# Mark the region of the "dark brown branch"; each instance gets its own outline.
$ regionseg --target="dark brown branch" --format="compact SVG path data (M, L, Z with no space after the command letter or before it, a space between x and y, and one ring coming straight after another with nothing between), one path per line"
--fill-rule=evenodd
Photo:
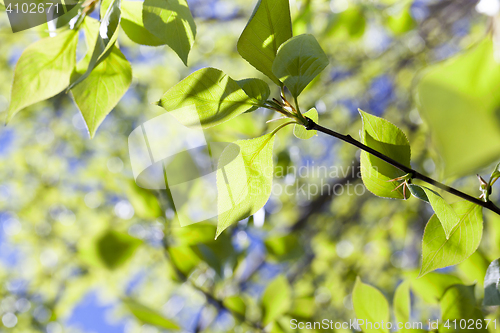
M319 125L310 119L308 117L308 125L305 129L312 130L316 130L339 139L375 156L404 172L411 175L411 178L420 180L461 198L494 212L500 216L500 208L496 206L493 202L489 201L486 202L446 185L416 171L410 167L406 166L395 160L371 148L356 140L349 135L344 135Z

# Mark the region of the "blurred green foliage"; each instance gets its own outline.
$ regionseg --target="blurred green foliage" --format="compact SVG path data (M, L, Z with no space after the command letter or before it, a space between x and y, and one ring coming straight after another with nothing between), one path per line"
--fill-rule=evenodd
M216 221L179 227L166 191L146 191L135 186L129 161L127 137L134 128L165 111L154 104L169 89L200 67L213 66L237 80L253 77L272 82L238 55L236 46L255 5L247 1L218 1L219 7L196 1L189 2L198 29L187 67L169 47L137 46L137 36L127 30L130 25L141 28L141 20L132 9L123 17L118 39L121 54L132 64L131 86L104 121L91 141L82 114L64 92L28 107L0 129L0 286L2 330L17 332L78 332L86 330L71 324L78 306L88 293L97 292L104 303L112 304L110 315L128 332L174 331L177 326L188 332L315 332L320 330L290 329L290 320L312 322L326 319L342 322L361 316L365 302L380 304L381 319L405 317L409 305L411 321L426 323L428 319L493 319L499 319L498 307L482 306L484 277L489 263L500 256L500 217L486 210L483 237L476 252L461 264L419 277L424 229L433 212L430 206L413 197L407 202L384 200L362 190L356 149L319 134L308 140L296 139L290 126L277 133L272 154L278 167L296 167L274 172L274 184L286 190L273 192L264 209L230 227L215 240ZM313 33L329 59L330 66L303 91L300 102L303 110L317 109L321 124L358 138L362 127L357 108L382 117L401 128L412 146L412 167L475 196L479 195L475 173L489 174L498 160L498 108L496 95L497 65L488 28L491 20L463 1L442 1L435 5L415 1L402 5L392 1L349 2L305 0L290 2L294 34ZM47 25L12 35L6 14L0 12L0 74L0 115L6 119L16 62L25 48L48 34ZM277 125L265 122L275 115L261 108L205 130L206 140L231 142L258 137L273 130ZM328 168L328 172L298 173L300 166ZM79 35L78 61L87 53L83 38ZM326 184L343 192L313 192ZM491 199L498 201L497 187L493 187ZM347 332L351 330L333 328L324 331ZM271 96L279 96L278 88L271 88ZM449 202L456 200L445 193L440 193ZM497 332L491 321L488 332Z

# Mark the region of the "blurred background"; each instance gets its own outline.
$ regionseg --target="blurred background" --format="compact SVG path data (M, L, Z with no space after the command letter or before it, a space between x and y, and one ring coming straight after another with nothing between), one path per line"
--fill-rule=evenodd
M452 283L477 284L476 295L480 299L487 264L500 256L500 218L485 211L485 230L480 249L467 261L417 280L421 257L421 237L433 209L414 198L404 201L381 199L365 190L359 177L359 150L321 134L305 141L294 138L291 127L279 132L274 149L276 186L266 206L251 218L239 222L214 241L216 221L184 227L172 222L173 211L162 191L145 191L134 184L126 140L133 129L165 111L153 105L169 88L194 71L207 66L219 68L236 80L252 77L265 78L238 55L235 45L256 4L250 0L187 0L199 29L187 68L170 48L138 46L121 31L119 38L120 49L133 66L133 84L90 141L83 118L69 96L63 93L23 110L7 125L0 128L0 331L61 333L168 332L260 332L266 309L265 289L278 277L285 277L291 286L283 310L265 330L272 332L289 332L289 318L311 321L326 318L338 321L354 319L351 292L357 276L380 289L390 301L398 284L409 278L412 282L412 318L421 321L440 317L436 296ZM475 196L480 196L476 172L487 177L500 158L500 74L497 17L500 7L498 0L397 1L393 0L290 0L294 34L314 33L330 60L330 65L300 96L301 109L317 108L321 125L358 138L361 124L357 108L389 120L405 131L412 146L412 167ZM0 120L6 117L15 65L25 47L47 34L47 25L12 34L6 13L0 11ZM232 141L260 136L277 125L265 123L276 115L262 108L205 131L208 141ZM498 318L500 312L494 307L482 309L487 318ZM76 53L81 59L86 51L83 34ZM499 201L498 191L493 190L493 201ZM317 190L327 185L337 191ZM309 172L298 172L304 165ZM457 198L444 196L451 203Z

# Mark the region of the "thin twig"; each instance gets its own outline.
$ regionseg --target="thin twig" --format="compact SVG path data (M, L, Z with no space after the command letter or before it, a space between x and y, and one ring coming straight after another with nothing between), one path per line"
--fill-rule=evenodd
M349 135L344 135L319 125L307 117L308 123L306 127L307 130L316 130L339 139L375 156L404 172L411 175L411 178L420 180L461 198L468 201L476 204L500 215L500 208L491 201L485 202L477 198L471 196L454 188L441 183L427 176L422 174L415 170L383 154L376 150L371 148L356 140Z

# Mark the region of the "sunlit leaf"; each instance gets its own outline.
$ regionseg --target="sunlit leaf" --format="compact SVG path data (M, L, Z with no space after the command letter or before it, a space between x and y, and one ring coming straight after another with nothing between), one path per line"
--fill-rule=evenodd
M475 283L480 286L483 286L484 281L487 270L490 262L480 250L477 250L467 259L458 265L457 266L457 270L459 275L464 283L470 284Z
M272 69L274 74L281 80L290 91L294 97L297 97L314 78L325 69L329 62L328 58L314 36L306 34L293 37L281 45L274 61Z
M163 41L172 48L187 66L188 56L195 39L196 33L196 26L188 5L187 0L144 0L143 11L143 20L145 28L160 40Z
M500 65L494 58L494 50L492 41L488 38L471 49L452 58L447 61L438 63L428 70L421 80L417 87L417 94L420 105L419 110L430 128L437 147L445 164L446 174L465 175L491 163L497 159L500 153L500 125L497 111L500 105L500 96L497 92L500 82Z
M498 164L497 165L492 173L491 178L492 181L497 180L495 179L500 178L500 163Z
M405 8L394 14L387 17L386 23L390 30L396 35L401 35L413 29L416 25L416 23L412 16L410 12L411 9L410 6L406 6Z
M267 238L264 243L269 254L273 258L280 261L296 259L300 257L303 252L303 250L296 235L292 234L287 235Z
M96 130L105 118L116 105L127 90L131 83L132 79L132 70L130 64L118 48L113 46L109 55L98 64L85 80L71 89L73 97L87 125L91 139L95 134ZM78 63L75 75L76 77L85 75L93 54L93 46L98 33L99 25L97 21L89 18L85 18L84 27L87 39L88 51L87 55Z
M229 296L231 297L226 297L223 302L224 306L230 310L231 311L243 317L245 317L246 309L246 305L242 297L238 296Z
M211 127L231 119L251 108L254 104L237 83L221 71L213 68L204 68L195 72L167 91L157 104L168 111L185 126L199 127L200 125L204 128Z
M456 225L459 221L459 217L450 205L436 192L424 186L412 185L412 191L417 192L415 187L419 187L425 194L425 198L421 199L429 203L430 203L437 217L441 223L445 232L446 238L449 238L451 232Z
M397 321L405 323L410 321L410 308L411 304L410 295L410 285L409 281L405 281L400 284L396 290L394 297L393 305L394 309L394 314Z
M133 300L128 299L124 301L124 303L130 312L142 323L152 325L161 328L169 330L178 330L181 328L172 321L166 318L160 313Z
M350 5L348 9L336 15L333 19L328 30L329 35L336 38L349 39L353 39L355 40L360 38L364 35L366 28L366 17L364 12L359 8Z
M228 146L219 159L219 166L228 165L217 170L218 208L218 223L216 237L232 224L237 222L252 215L262 208L267 201L271 193L273 174L273 161L272 154L275 135L271 133L254 139L236 141L234 145ZM243 162L238 164L229 164L227 160L232 160L237 153L235 150L239 147Z
M463 283L458 277L452 275L432 272L425 275L421 277L417 278L419 272L416 272L410 276L411 280L411 286L413 291L427 303L432 304L436 304L442 296L446 289L452 285Z
M365 322L380 323L383 321L387 323L390 320L389 305L384 295L377 289L367 284L364 284L358 276L356 281L352 295L352 301L357 320L362 320ZM390 330L381 328L377 329L369 326L362 326L361 329L366 333L388 333Z
M410 168L410 162L411 152L408 140L403 132L397 127L388 121L384 119L374 116L360 110L363 123L362 133L361 134L363 143L368 146ZM400 199L404 198L403 185L395 190L400 183L399 181L389 181L405 175L405 173L384 161L374 156L363 151L361 154L361 169L362 179L367 189L376 195L383 197ZM410 193L406 193L407 197Z
M141 240L124 233L122 233L111 230L101 236L96 243L98 255L107 268L111 269L115 269L123 265L126 261L132 257L138 247L142 244Z
M113 0L102 19L101 19L99 28L96 32L95 45L93 49L92 54L88 62L88 66L81 76L76 76L74 81L73 81L68 89L71 89L85 80L97 66L113 52L114 48L113 48L118 36L119 27L121 19L121 0Z
M147 219L154 219L159 217L163 215L163 212L159 204L156 196L150 191L137 186L135 182L131 182L125 186L125 192L129 201L134 209L134 214L140 218Z
M463 201L451 205L459 217L459 222L452 230L448 239L437 216L433 215L427 224L423 235L422 254L422 264L420 276L424 275L429 272L436 269L458 264L466 259L475 252L481 240L483 227L482 208L475 204Z
M292 33L289 2L288 0L259 0L252 16L240 37L238 41L237 48L241 56L253 66L273 80L277 85L281 84L278 78L273 73L272 68L279 46L292 37Z
M263 321L264 325L266 325L274 320L279 318L282 315L287 312L290 307L292 301L291 296L292 291L287 279L284 275L280 275L272 281L266 288L262 297L263 317Z
M307 319L313 317L316 312L316 302L314 297L300 297L302 298L297 298L293 300L292 308L288 314L294 318L305 318Z
M186 276L199 264L201 260L198 256L190 247L186 246L178 246L172 247L172 246L168 248L169 254L175 267Z
M300 139L306 140L311 138L317 134L317 130L306 130L304 126L300 125L295 125L294 128L294 132L293 132L296 137ZM304 116L309 118L316 123L318 123L318 114L317 109L313 108L303 114Z
M484 281L484 296L483 305L488 306L500 306L500 287L499 289L500 281L500 259L495 259L488 267Z
M479 320L484 323L484 317L480 309L476 305L476 301L474 291L474 285L470 286L460 285L455 285L447 289L440 301L441 313L441 322L446 323L449 319L450 323L449 328L442 324L439 328L439 332L464 332L468 331L479 332L489 332L485 328L486 325L477 326L475 325L470 328L470 323ZM458 325L453 324L454 319ZM462 327L460 327L460 321L462 321ZM467 325L463 325L464 321Z
M269 98L270 94L270 89L268 84L263 81L259 79L253 78L249 78L251 79L247 79L236 81L237 83L252 100L256 104L261 105Z
M150 32L144 27L143 16L143 6L144 2L132 1L122 1L122 19L120 24L127 36L134 42L142 45L155 46L159 46L167 43Z
M48 37L40 40L32 44L25 49L17 63L15 70L11 94L11 100L8 111L7 122L11 120L14 115L25 107L54 96L64 90L69 85L71 76L76 63L76 48L78 40L78 35L76 31L70 30L59 33L54 37Z

